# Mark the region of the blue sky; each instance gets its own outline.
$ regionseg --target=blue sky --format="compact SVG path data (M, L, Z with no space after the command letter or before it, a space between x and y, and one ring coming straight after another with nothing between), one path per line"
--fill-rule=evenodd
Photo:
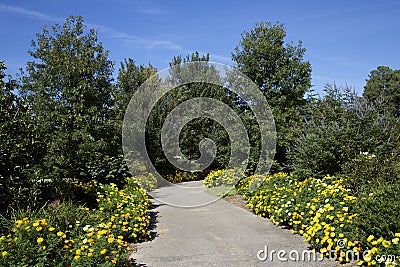
M316 90L321 92L325 83L335 83L339 85L351 85L361 94L369 73L379 65L383 65L400 70L400 1L355 1L276 1L272 0L264 1L161 1L129 0L100 0L64 1L44 0L28 1L16 0L10 1L0 0L0 22L2 26L0 33L0 60L5 60L8 67L8 73L13 74L30 59L27 52L36 33L41 32L43 24L52 25L57 22L62 23L68 15L82 15L87 26L98 29L99 39L110 52L110 59L116 62L116 71L124 58L132 58L139 64L151 63L160 70L166 68L173 57L177 55L186 55L195 51L210 53L212 61L232 65L231 54L240 41L242 32L251 30L257 21L283 22L287 30L286 41L301 41L307 50L306 59L310 61L313 69L312 82Z

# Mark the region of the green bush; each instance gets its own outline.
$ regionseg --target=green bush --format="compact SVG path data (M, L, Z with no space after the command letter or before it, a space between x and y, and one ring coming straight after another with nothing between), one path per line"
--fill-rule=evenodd
M368 193L380 184L392 183L391 184L399 183L400 179L400 164L397 160L400 149L390 154L383 156L372 154L365 152L359 154L352 160L344 164L343 168L343 172L346 176L346 180L345 180L347 187L351 189L354 195L357 195L361 193Z
M362 241L366 241L366 237L373 235L377 237L382 237L385 239L391 239L395 234L400 232L400 226L399 222L400 214L400 199L397 197L400 196L400 184L393 184L381 183L371 189L369 193L361 193L356 203L355 208L359 214L357 221L358 226L357 230L357 234Z
M400 193L398 185L393 187L388 185L382 186L373 193L359 198L352 196L346 186L343 178L326 175L323 179L308 178L301 181L298 176L282 173L265 176L262 185L251 194L245 194L249 206L257 215L271 219L275 224L287 226L292 229L292 233L297 233L305 237L305 241L311 244L314 249L326 256L334 254L340 262L349 262L352 258L346 254L351 255L358 252L361 260L359 263L368 265L385 264L378 261L384 255L394 255L400 260L400 247L399 243L400 233L398 225L399 209L400 211L399 201L388 200L388 196L396 196ZM364 258L361 253L366 252Z
M263 175L256 174L244 178L239 181L235 186L238 193L246 197L247 197L253 194L255 190L256 190L266 181L268 177Z
M143 174L130 178L127 178L129 182L130 179L131 179L141 187L144 188L148 192L153 190L157 188L158 186L157 178L152 174L150 173L143 173Z
M195 181L203 179L207 173L208 172L190 172L177 170L176 169L175 174L170 174L166 175L166 180L172 183L178 183L190 181Z
M89 192L98 187L97 198L98 205L94 209L70 203L52 203L37 212L28 211L24 213L20 211L8 222L8 231L0 239L0 266L111 266L121 266L127 263L126 257L129 250L129 242L135 243L150 240L150 226L149 201L145 190L140 187L130 179L123 189L119 189L115 184L106 185L98 184L76 184Z
M205 187L209 188L214 187L218 187L222 186L227 187L232 187L236 185L238 183L245 177L243 172L240 171L236 169L226 169L228 170L223 170L211 171L205 178L203 183Z
M371 172L369 164L358 164L360 154L376 155L378 160L385 159L385 166L392 166L398 155L400 133L399 120L380 108L384 101L371 103L365 99L357 97L349 88L342 89L335 87L326 87L327 95L322 99L317 99L311 102L307 110L306 123L302 129L297 141L289 155L294 168L294 172L300 176L306 178L311 176L321 178L328 174L349 174L355 182L350 181L354 190L359 191L368 184L369 179L372 175L385 176L378 178L384 180L394 175L384 175L388 172L394 172L388 168L384 171ZM369 172L368 176L361 175Z

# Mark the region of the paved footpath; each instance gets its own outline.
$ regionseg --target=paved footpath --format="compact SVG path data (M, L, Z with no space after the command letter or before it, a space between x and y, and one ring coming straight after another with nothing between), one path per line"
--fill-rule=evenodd
M214 198L201 187L201 182L190 182L183 185L197 189L192 192L188 189L183 193L181 188L174 186L160 188L151 193L155 198L153 202L156 206L154 211L158 213L156 227L157 235L153 241L138 244L137 251L130 256L135 259L137 266L159 267L194 266L337 266L338 264L328 260L320 261L307 260L309 255L302 253L308 248L308 244L303 241L303 237L292 235L290 231L274 225L271 221L259 217L248 211L221 199L210 204L194 208L181 208L168 205L161 202L176 203L182 202L186 206L196 203L205 203ZM282 250L286 251L286 255L281 255L286 261L279 261L277 253L272 253L272 249L276 251ZM259 250L265 250L266 246L268 251L267 259L263 261L259 260L257 254L262 258L266 255ZM289 253L293 259L298 254L294 251L298 252L300 261L289 260ZM304 254L306 259L302 260Z

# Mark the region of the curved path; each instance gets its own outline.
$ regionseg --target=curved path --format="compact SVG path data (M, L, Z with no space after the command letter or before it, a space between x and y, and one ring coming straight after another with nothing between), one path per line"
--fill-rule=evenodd
M248 211L221 199L205 206L194 208L179 208L161 203L174 197L178 199L190 198L194 202L205 199L209 200L213 198L203 189L192 194L182 194L176 186L157 188L152 194L156 198L153 202L156 207L154 211L158 213L156 226L157 236L153 241L137 244L137 251L129 256L134 259L137 266L161 267L178 266L337 266L338 264L328 260L314 261L313 255L309 261L308 244L303 242L303 237L292 235L290 231L274 225L271 221L259 217ZM183 183L187 186L201 187L201 182ZM266 261L259 260L266 257L264 250L268 250ZM278 250L283 250L280 255L281 261L278 257ZM299 261L294 261L298 257Z

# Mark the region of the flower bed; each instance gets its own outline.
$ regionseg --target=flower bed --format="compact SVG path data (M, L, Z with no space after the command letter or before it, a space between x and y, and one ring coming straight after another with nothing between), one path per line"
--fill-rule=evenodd
M54 206L47 206L37 213L29 212L14 221L8 233L0 237L0 266L108 266L123 265L127 263L126 257L130 242L135 243L145 241L150 238L149 228L150 224L149 203L146 191L138 186L133 180L129 180L124 188L119 190L115 184L108 185L96 184L78 185L89 191L96 190L98 206L94 209L65 202Z
M383 197L377 198L375 202L371 202L375 196L370 195L368 199L363 198L359 199L351 195L350 190L345 187L344 179L327 175L321 179L309 178L300 182L297 176L280 173L265 176L255 175L242 179L236 186L238 192L242 194L249 201L248 205L257 215L271 219L277 225L283 225L291 228L293 234L297 233L305 237L305 241L312 245L313 249L326 257L334 258L342 262L348 262L352 260L359 260L358 265L379 265L394 266L399 264L400 248L399 242L400 232L399 225L394 222L383 222L379 225L375 225L375 228L389 229L386 225L390 223L391 228L390 232L386 231L384 236L374 236L367 232L360 231L361 225L372 224L366 220L373 220L367 216L365 211L357 207L373 204L382 206ZM387 210L388 213L397 211Z

